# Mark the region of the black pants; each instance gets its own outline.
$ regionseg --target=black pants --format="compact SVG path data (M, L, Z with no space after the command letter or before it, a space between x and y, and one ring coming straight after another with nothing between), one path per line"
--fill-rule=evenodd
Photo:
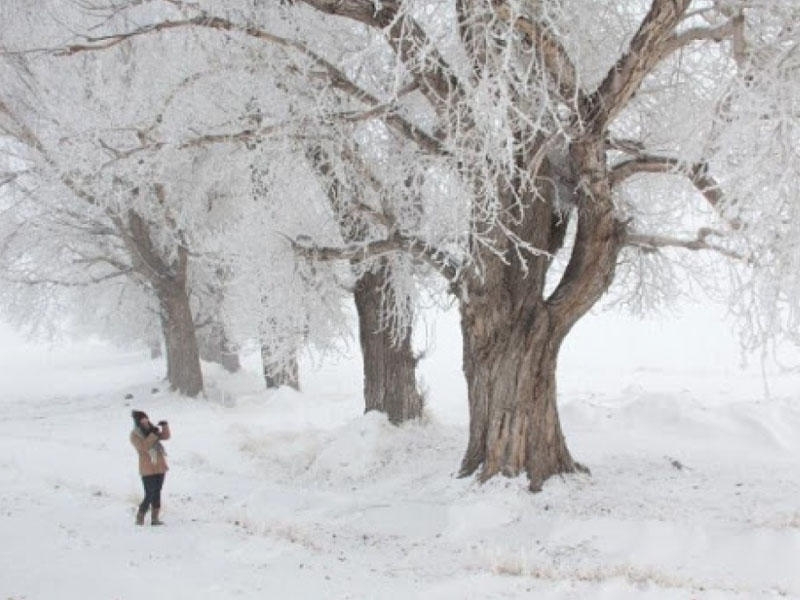
M142 479L145 494L144 499L139 508L139 512L144 513L148 510L151 505L155 509L160 509L161 503L161 491L165 478L165 474L159 474L155 475L143 476Z

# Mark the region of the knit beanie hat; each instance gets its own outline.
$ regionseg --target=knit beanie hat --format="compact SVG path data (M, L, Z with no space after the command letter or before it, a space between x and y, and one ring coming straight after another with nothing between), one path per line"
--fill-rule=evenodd
M146 418L150 419L145 412L137 410L132 410L131 415L135 424L139 428L141 419Z

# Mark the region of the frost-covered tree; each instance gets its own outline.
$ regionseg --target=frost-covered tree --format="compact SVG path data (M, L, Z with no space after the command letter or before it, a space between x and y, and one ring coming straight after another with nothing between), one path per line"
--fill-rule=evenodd
M353 295L358 317L359 339L363 361L365 411L377 410L386 414L391 422L396 424L422 417L423 397L416 380L417 359L412 348L413 308L415 292L414 270L406 256L395 254L371 258L353 257L350 261L356 277L353 287ZM349 244L362 244L375 237L376 226L380 230L389 212L381 212L382 220L376 223L374 211L360 209L373 203L367 199L386 188L382 183L369 188L369 181L377 181L366 163L360 163L360 172L354 172L357 151L352 146L352 140L338 139L334 148L327 148L319 140L306 151L307 157L328 198L334 220L338 224L342 241ZM351 157L344 164L333 159L334 153ZM381 204L380 196L376 201Z
M241 205L228 209L239 218L219 240L220 252L225 251L229 270L227 288L221 316L230 325L232 338L242 345L255 341L261 352L263 374L267 388L285 386L300 387L298 359L303 348L314 347L324 352L333 348L337 340L348 337L350 325L344 307L346 290L350 284L346 273L335 265L317 265L309 261L296 261L291 241L313 232L317 238L332 244L339 239L326 199L317 186L308 184L310 174L301 157L291 155L291 146L283 147L285 141L268 144L251 144L247 156L249 172L246 176L252 183L248 197L240 199Z
M242 29L240 23L270 21L282 34L293 31L295 23L280 13L278 5L257 2L255 7L229 5L222 17L213 16L199 9L177 2L111 4L86 2L81 4L94 19L102 19L91 31L88 44L78 43L58 47L44 43L34 54L67 58L98 54L89 50L118 50L136 57L142 50L134 38L146 32L179 36L180 53L191 47L210 57L207 69L197 69L196 58L184 66L184 78L169 95L168 103L176 104L189 98L182 87L202 95L205 80L214 80L214 67L222 65L237 83L247 99L244 121L229 120L227 132L196 136L192 142L179 141L162 110L157 115L164 120L152 124L138 146L124 148L124 156L147 157L148 164L156 164L151 152L158 151L158 160L169 161L167 148L190 144L221 144L229 150L235 143L251 152L266 139L293 139L296 145L283 156L283 160L301 160L294 152L304 153L309 169L302 178L317 177L330 205L329 210L345 243L369 241L382 232L346 208L335 189L345 184L332 167L343 161L320 161L323 138L329 135L323 106L338 104L337 92L319 95L319 88L304 83L315 63L288 38L276 36L263 29L251 28L232 43L228 33ZM394 272L409 275L407 260L381 258L361 261L350 258L360 276L353 286L358 313L364 364L366 409L385 411L394 423L421 415L422 399L415 378L416 359L410 347L412 319L407 315L412 304L410 279L391 275L391 262L397 263ZM280 381L284 370L293 378L297 368L294 354L282 355L296 336L276 332L277 320L270 316L261 324L265 372L268 382ZM249 76L265 78L269 73L284 96L246 84ZM129 35L116 36L113 28L134 22L141 26ZM347 194L363 195L364 185L348 185ZM190 104L194 110L207 98L192 97ZM208 38L207 31L220 33L217 46ZM202 123L213 112L193 113ZM253 49L265 46L279 51L265 54ZM242 39L251 41L250 52L242 51ZM359 218L363 224L358 229L346 222ZM144 44L144 53L154 54L153 47ZM357 137L357 125L345 135ZM173 133L173 139L164 139L164 132ZM263 296L265 308L272 296ZM188 11L193 18L181 20ZM225 122L217 113L215 122ZM191 131L198 131L196 124L191 124ZM159 49L171 43L164 40Z
M442 195L448 197L450 211L466 205L466 227L430 234L421 228L390 230L383 240L364 245L363 252L419 249L450 279L461 304L464 359L470 402L470 439L461 474L481 469L480 478L526 472L534 490L550 475L577 469L561 433L556 403L555 374L558 351L570 329L610 287L619 259L631 253L657 253L660 249L713 250L748 265L751 273L766 273L777 264L797 261L793 254L792 215L798 202L790 183L797 172L797 124L798 8L782 3L676 1L620 2L547 1L526 3L468 0L452 2L373 2L365 0L307 0L301 3L342 19L322 21L319 26L346 27L353 22L366 26L348 46L390 57L391 77L355 80L378 90L375 101L353 92L351 108L367 119L378 113L383 123L406 141L405 161L415 161L421 175L434 170L453 179ZM424 177L419 178L420 193L430 198ZM685 218L694 202L695 219Z
M360 218L376 224L364 238L333 245L322 236L295 241L300 252L322 260L393 259L399 252L424 262L444 275L460 305L470 412L470 437L461 468L463 476L479 471L479 478L527 473L533 490L554 474L578 470L561 432L556 399L556 366L559 348L572 327L611 286L619 263L653 265L630 257L674 257L675 251L713 251L731 259L745 282L738 290L755 339L794 322L791 291L796 289L796 207L798 96L798 8L795 3L746 0L381 0L296 0L285 3L154 2L114 2L103 28L61 47L74 56L125 46L131 39L173 35L178 31L211 31L232 43L257 42L272 49L288 111L283 127L304 140L353 140L355 152L336 152L334 171L350 170L378 192L356 205ZM124 15L147 8L155 12L134 22ZM784 319L753 317L754 306Z
M8 91L9 122L35 121L27 130L30 139L51 136L48 144L27 144L28 159L41 159L35 175L64 185L63 170L72 170L64 204L81 219L91 207L124 242L119 268L155 294L161 303L170 380L183 392L194 395L203 387L197 352L233 370L238 362L232 348L249 340L239 325L249 321L261 343L267 385L297 384L297 352L310 339L319 343L327 328L314 326L318 313L329 318L336 310L313 309L314 297L296 279L288 282L281 260L289 259L289 271L296 275L287 235L297 236L310 227L319 236L320 227L307 219L297 222L301 207L294 192L292 205L279 212L281 188L263 189L261 172L292 158L278 149L264 152L264 137L278 136L283 128L274 124L294 118L298 111L274 104L275 84L259 85L258 80L275 82L259 53L240 44L218 49L200 34L126 44L104 53L84 53L80 47L57 48L65 32L59 18L33 28L35 41L8 39L10 46L3 54L8 81L17 84ZM80 5L88 11L79 17L60 6L41 1L41 6L64 11L76 29L102 30L119 14L116 7ZM32 18L23 2L9 9L7 26L19 34ZM192 60L183 60L168 69L157 66L161 56L177 43L180 51L197 50ZM241 281L245 276L255 289L253 312L242 318ZM121 20L164 17L164 10L149 11L150 5L138 14L125 13ZM236 223L260 224L262 229L253 236ZM242 248L243 240L260 236L271 241ZM24 136L9 126L8 133L25 146ZM64 154L66 145L81 164L72 164ZM227 302L228 288L235 288L236 302ZM165 289L165 282L175 281L179 290ZM316 291L330 309L330 297ZM238 328L233 341L227 326ZM170 256L182 257L178 263L169 263ZM152 83L153 72L159 72L158 82ZM144 263L144 268L134 268L131 262ZM263 253L256 257L251 248L259 248ZM56 94L61 102L49 101Z
M11 207L6 210L6 234L3 238L2 265L8 292L14 291L12 303L19 309L27 305L29 310L15 312L23 319L66 319L73 314L80 320L89 310L103 318L112 337L119 336L122 323L133 325L130 314L108 315L110 301L117 286L127 301L135 299L143 303L138 308L127 302L118 304L117 309L126 306L141 316L147 314L151 297L157 306L167 352L167 377L173 387L188 395L196 395L203 388L187 283L189 272L188 248L167 234L160 240L155 239L156 222L144 216L145 210L135 207L108 206L99 198L98 191L78 184L59 168L44 144L37 142L23 150L26 168L36 172L17 179L9 195ZM149 317L128 332L131 338L152 337ZM133 201L144 194L135 186L128 191ZM163 188L157 185L149 190L155 199L163 194ZM139 293L133 293L125 283L137 285ZM120 286L115 285L118 277L128 280ZM102 320L90 319L97 324Z
M229 177L236 176L235 159L214 154L204 147L216 139L210 132L196 133L184 144L166 144L163 139L186 130L203 106L191 107L180 93L195 82L190 76L205 68L207 86L220 67L208 64L200 52L196 61L162 69L160 40L136 53L124 48L105 55L70 57L25 50L54 43L70 24L78 27L103 23L97 15L75 15L75 4L49 5L48 17L40 20L29 3L3 3L0 110L0 132L8 152L8 176L5 183L18 227L10 234L4 255L11 281L23 286L38 283L70 285L103 281L123 275L153 295L157 303L166 347L167 377L172 387L189 396L197 395L203 387L191 302L214 280L218 261L204 243L215 234L210 205L237 194ZM217 87L217 111L228 117L228 109L241 107Z

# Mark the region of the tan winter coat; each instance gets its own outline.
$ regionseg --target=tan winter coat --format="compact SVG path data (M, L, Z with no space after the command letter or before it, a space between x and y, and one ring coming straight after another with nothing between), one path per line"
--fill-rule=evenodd
M166 473L168 468L163 447L159 442L170 438L171 434L168 423L162 426L160 435L151 433L145 437L139 428L134 428L130 435L130 440L137 452L139 461L139 472L141 476L146 476Z

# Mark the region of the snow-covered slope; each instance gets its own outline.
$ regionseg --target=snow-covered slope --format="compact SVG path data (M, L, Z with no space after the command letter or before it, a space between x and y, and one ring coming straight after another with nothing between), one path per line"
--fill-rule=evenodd
M800 597L800 407L797 376L773 375L768 401L758 373L737 369L724 360L680 365L675 357L613 363L598 347L614 323L576 333L577 345L566 348L559 377L564 426L573 454L592 469L592 475L550 480L540 494L528 494L524 480L496 479L483 486L455 476L466 438L464 388L458 372L459 350L451 316L441 321L422 371L428 390L428 422L395 428L378 414L361 415L359 361L343 358L304 364L304 391L262 392L253 356L245 372L232 377L208 365L208 399L186 400L165 392L160 379L162 364L144 359L144 353L115 351L100 344L82 344L47 352L15 343L1 348L0 406L0 598L19 600L298 598L748 598ZM164 528L134 527L132 517L141 493L134 453L128 442L131 407L171 421L174 438L166 443L171 467L164 489Z

